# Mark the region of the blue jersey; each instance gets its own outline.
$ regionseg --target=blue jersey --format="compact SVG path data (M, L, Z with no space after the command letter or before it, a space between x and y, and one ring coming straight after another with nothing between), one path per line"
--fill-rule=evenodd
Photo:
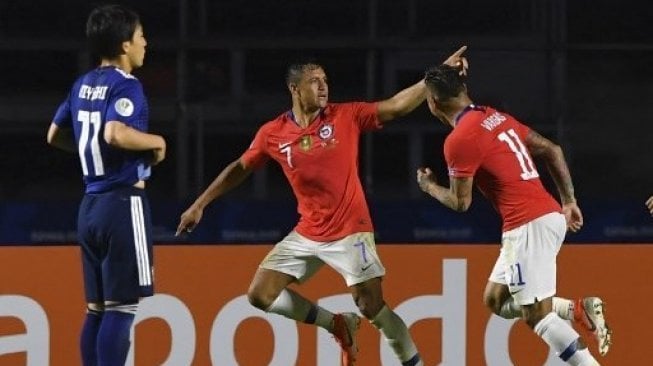
M106 121L118 121L142 132L148 132L148 107L141 83L133 76L113 66L98 67L78 78L65 101L59 107L52 122L61 127L72 127L77 145L87 194L105 192L119 187L130 186L141 180L149 178L151 170L148 161L148 152L124 150L109 146L103 137Z

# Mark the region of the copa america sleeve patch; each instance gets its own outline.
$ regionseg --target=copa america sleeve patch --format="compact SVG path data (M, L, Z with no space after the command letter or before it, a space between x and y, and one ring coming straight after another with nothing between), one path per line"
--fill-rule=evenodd
M128 117L132 115L134 111L134 106L133 102L129 99L127 98L121 98L116 101L116 102L114 106L117 113L122 116L124 117Z

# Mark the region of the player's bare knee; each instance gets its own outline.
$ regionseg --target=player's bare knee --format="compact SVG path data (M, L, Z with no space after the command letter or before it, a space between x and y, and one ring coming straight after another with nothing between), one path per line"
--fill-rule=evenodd
M499 298L498 297L486 294L484 297L484 303L486 307L490 309L493 313L499 315L501 311L501 308L502 304Z
M255 288L250 288L247 295L249 303L253 306L264 311L265 311L271 306L274 301L276 297L258 290Z
M386 303L382 299L378 299L371 297L366 297L362 296L355 299L355 302L359 310L364 317L368 319L374 319Z

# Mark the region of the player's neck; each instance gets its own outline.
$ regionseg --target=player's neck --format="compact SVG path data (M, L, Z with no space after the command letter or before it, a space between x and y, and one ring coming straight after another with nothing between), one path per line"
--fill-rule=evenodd
M298 106L293 106L292 111L293 117L295 121L301 128L305 128L311 124L316 118L320 112L319 108L313 111L308 111Z
M128 60L124 57L119 56L118 58L112 59L102 59L99 67L114 66L124 71L129 74L133 69L131 65Z
M447 117L447 122L452 126L450 127L455 127L459 120L462 114L467 110L470 105L473 105L473 102L467 97L462 97L454 100L448 112L446 113Z

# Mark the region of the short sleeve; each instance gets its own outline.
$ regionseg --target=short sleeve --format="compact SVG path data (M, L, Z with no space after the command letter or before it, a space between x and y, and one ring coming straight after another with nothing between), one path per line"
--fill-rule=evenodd
M368 103L370 102L353 102L355 103L350 103L355 120L358 126L361 131L368 131L380 129L382 126L379 120L378 115L378 103L376 102Z
M125 79L124 81L115 86L107 102L106 121L119 121L133 127L137 127L140 120L140 111L145 102L145 98L142 87L139 81L135 79Z
M445 141L444 152L447 165L448 166L449 176L458 178L473 177L481 163L482 159L478 146L475 142L455 136L451 136Z
M259 129L256 134L248 149L243 153L240 159L247 167L257 168L263 165L269 159L269 155L267 152L266 144L267 136L264 126Z
M72 120L70 102L70 94L60 105L57 110L53 119L53 122L58 126L63 128L72 126Z
M522 141L526 141L526 137L527 137L531 130L528 126L519 122L515 119L513 117L515 127L514 128L516 131L521 140Z

